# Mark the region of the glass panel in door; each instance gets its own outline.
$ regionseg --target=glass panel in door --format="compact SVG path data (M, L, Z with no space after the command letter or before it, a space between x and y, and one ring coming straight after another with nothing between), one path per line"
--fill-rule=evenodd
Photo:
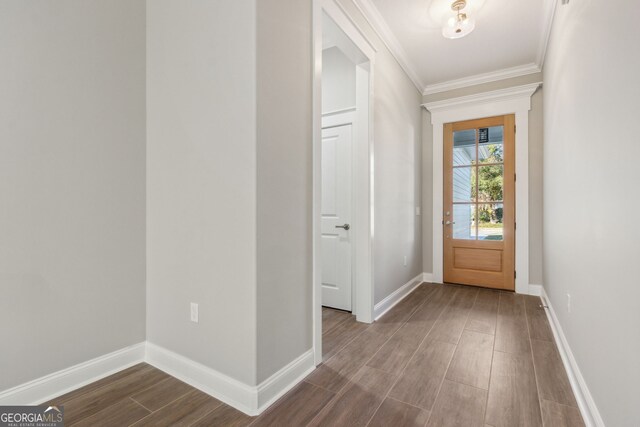
M453 218L451 222L453 239L470 240L503 240L502 214L503 210L504 174L504 126L494 126L484 128L457 131L453 132L452 183Z

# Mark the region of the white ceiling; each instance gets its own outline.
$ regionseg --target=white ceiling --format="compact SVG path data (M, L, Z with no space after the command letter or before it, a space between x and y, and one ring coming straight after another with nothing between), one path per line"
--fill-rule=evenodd
M431 7L449 8L452 0L353 0L393 53L419 89L427 94L540 71L556 1L552 0L485 0L480 9L475 13L476 27L472 33L460 39L451 40L442 37L440 24L432 19Z

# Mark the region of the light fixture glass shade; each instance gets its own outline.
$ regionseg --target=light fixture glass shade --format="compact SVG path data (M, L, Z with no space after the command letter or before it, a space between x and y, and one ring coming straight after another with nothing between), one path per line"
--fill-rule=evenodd
M428 10L429 25L433 25L437 28L442 28L450 17L455 15L455 12L451 8L453 0L431 0ZM466 7L461 12L465 13L469 16L476 16L479 10L483 7L485 0L466 0Z
M463 37L467 35L473 31L475 27L475 19L474 19L463 14L462 16L454 16L450 18L442 28L442 33L445 38L453 39L457 39Z

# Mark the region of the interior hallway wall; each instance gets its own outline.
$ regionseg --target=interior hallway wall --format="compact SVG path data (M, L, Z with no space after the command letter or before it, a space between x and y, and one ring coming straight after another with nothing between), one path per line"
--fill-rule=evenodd
M430 112L423 108L421 112L422 126L422 223L422 232L423 272L428 273L433 273L433 178L433 129Z
M250 385L256 383L256 280L257 222L256 189L256 1L217 0L211 1L148 0L147 5L147 111L148 118L147 179L147 270L148 284L147 307L147 340ZM190 322L190 302L199 303L199 323Z
M337 0L358 26L375 45L378 50L374 69L374 236L373 242L374 284L374 301L378 303L422 272L422 250L421 217L416 215L415 207L420 207L422 194L421 161L422 152L421 141L422 134L420 105L421 95L387 48L351 0Z
M356 65L337 47L332 47L323 51L322 60L322 114L356 107Z
M148 5L148 306L148 340L253 387L312 348L311 221L312 192L311 67L311 3L291 0L203 1L149 0ZM189 302L200 303L200 321L196 324L189 322Z
M145 0L29 0L8 0L0 2L0 199L0 344L0 391L145 340Z
M640 363L640 291L638 272L640 229L637 218L640 211L638 163L640 146L637 129L640 93L640 57L637 53L640 30L639 25L624 25L630 17L640 15L640 3L616 0L607 2L587 1L572 1L567 5L558 5L544 71L545 90L544 111L544 285L584 379L607 426L638 426L640 419ZM571 296L570 311L567 294Z
M312 132L312 81L311 2L295 0L257 0L257 7L257 286L257 382L261 382L312 348Z

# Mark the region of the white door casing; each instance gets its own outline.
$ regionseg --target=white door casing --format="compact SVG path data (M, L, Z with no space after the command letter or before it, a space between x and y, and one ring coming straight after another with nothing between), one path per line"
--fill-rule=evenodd
M358 322L372 323L374 319L373 270L373 239L374 221L373 208L374 182L373 178L374 102L374 83L376 46L347 14L342 5L335 0L313 0L313 166L313 338L314 360L317 366L322 362L322 291L321 280L322 266L321 205L321 172L322 128L329 126L324 124L327 118L322 115L322 68L323 30L322 26L323 14L327 14L364 55L363 62L356 64L356 110L354 114L353 137L353 173L352 190L353 194L352 219L354 227L352 231L352 268L353 284L352 311Z
M447 123L508 114L515 114L516 133L515 140L515 171L517 175L515 190L516 231L515 236L515 267L517 274L515 281L515 293L529 294L529 259L528 178L528 114L531 107L531 96L542 83L534 83L526 85L519 86L423 104L422 106L431 113L431 122L433 126L433 154L432 158L433 176L433 224L433 281L441 284L443 280L443 223L443 145L444 138L443 125Z
M321 204L322 252L322 270L321 274L322 292L322 305L348 311L352 311L352 238L351 224L352 214L352 186L351 179L352 124L322 129L322 200Z

